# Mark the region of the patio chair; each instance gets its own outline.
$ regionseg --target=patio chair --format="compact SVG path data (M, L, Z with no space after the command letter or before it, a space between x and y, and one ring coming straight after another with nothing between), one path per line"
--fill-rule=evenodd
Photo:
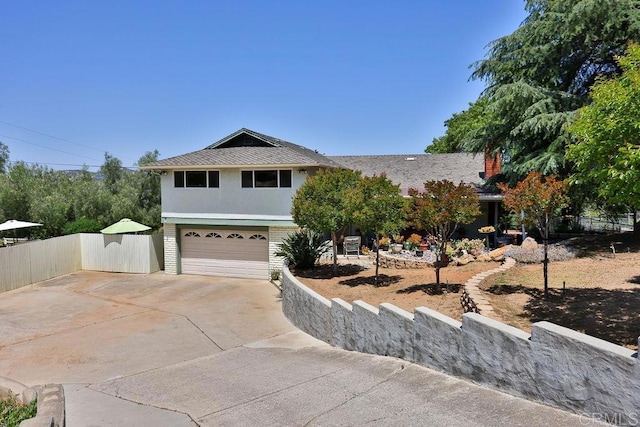
M355 254L359 259L360 252L361 240L361 236L345 236L343 246L343 250L344 256L348 257L349 254Z

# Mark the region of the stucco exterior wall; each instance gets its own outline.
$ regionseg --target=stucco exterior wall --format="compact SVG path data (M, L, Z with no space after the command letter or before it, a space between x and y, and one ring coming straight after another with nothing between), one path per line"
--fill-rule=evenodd
M172 171L161 177L162 207L162 213L191 213L206 214L210 213L225 214L238 214L273 215L290 216L291 201L297 190L307 178L307 173L300 173L295 167L292 171L292 188L241 188L241 171L250 169L220 169L220 188L174 188L174 176Z
M425 307L416 308L413 315L385 302L378 309L362 301L355 301L352 306L339 299L329 301L299 282L285 266L283 270L283 310L288 319L299 328L315 337L340 348L397 357L464 378L507 393L532 399L600 419L614 420L617 424L632 425L640 419L640 362L635 351L546 322L533 323L531 335L476 313L465 313L461 323Z

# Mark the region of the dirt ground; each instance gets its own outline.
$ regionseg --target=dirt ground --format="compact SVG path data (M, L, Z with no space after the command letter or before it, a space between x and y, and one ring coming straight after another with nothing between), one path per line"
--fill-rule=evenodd
M543 270L541 264L521 264L505 272L489 277L482 282L480 287L485 293L494 310L504 322L530 332L532 323L545 320L609 341L632 348L637 348L640 331L640 254L631 252L617 254L615 258L610 254L597 253L590 256L562 262L550 262L549 267L549 296L546 300L543 296ZM563 281L566 289L563 296Z
M460 321L463 311L460 302L462 284L477 273L494 268L500 264L496 262L474 262L464 266L449 266L441 269L440 275L442 284L440 293L436 292L434 268L414 269L393 269L379 268L379 286L374 286L375 270L372 261L364 262L365 258L348 260L341 258L337 277L332 275L332 265L326 262L311 270L293 270L294 275L303 283L327 298L340 298L350 303L356 300L362 300L376 307L381 303L389 302L412 313L415 307L423 306L436 310Z

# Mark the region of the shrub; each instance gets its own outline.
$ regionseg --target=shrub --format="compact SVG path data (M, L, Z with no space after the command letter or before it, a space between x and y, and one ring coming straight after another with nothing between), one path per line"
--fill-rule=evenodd
M415 248L415 247L419 246L422 240L422 236L418 235L420 234L412 234L407 240L411 245L411 246Z
M17 401L15 397L11 396L3 400L0 400L0 425L5 426L18 426L21 421L32 418L36 416L36 407L37 403L35 399L30 403L25 405Z
M331 249L331 242L326 240L322 233L304 229L295 232L289 235L279 244L275 255L284 258L288 265L294 267L302 269L312 268L320 257Z
M80 233L95 233L100 232L100 230L104 228L98 221L84 217L71 222L66 224L63 230L65 235Z
M529 264L542 262L544 258L544 249L542 245L539 245L537 250L524 250L520 247L512 247L505 252L505 257L510 257L521 263L529 263ZM562 261L572 259L576 256L574 250L562 244L553 244L548 246L548 257L549 261Z
M482 253L485 249L485 241L482 239L474 239L462 238L464 239L452 241L451 245L455 250L458 256L462 255L462 250L466 251L471 254L477 254Z
M272 269L270 272L270 279L273 281L279 280L281 275L281 270L279 269Z

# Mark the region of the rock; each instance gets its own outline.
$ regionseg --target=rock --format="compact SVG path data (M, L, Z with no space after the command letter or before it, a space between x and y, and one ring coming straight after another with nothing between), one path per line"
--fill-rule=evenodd
M489 258L494 261L503 261L505 258L505 252L513 246L511 245L507 245L502 247L501 247L494 250L488 253Z
M455 262L456 265L466 265L471 262L473 262L475 261L475 257L469 254L464 254L456 259Z
M492 261L491 257L487 254L483 253L476 256L476 261L483 262L485 262Z
M522 242L521 247L522 250L532 251L532 252L537 250L538 246L538 245L534 238L528 237Z

